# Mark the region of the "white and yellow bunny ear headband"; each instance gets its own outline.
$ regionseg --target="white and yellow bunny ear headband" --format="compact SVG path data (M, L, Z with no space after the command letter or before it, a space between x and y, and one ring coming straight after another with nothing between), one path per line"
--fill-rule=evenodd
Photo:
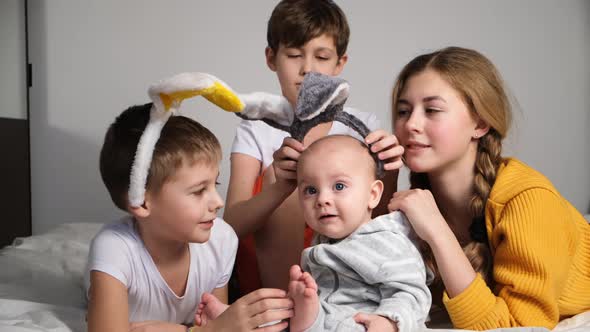
M238 96L227 84L210 74L194 72L196 73L183 73L158 82L149 87L148 94L153 103L150 115L150 119L139 141L131 169L128 196L129 204L133 207L140 207L144 202L147 179L155 147L162 129L170 117L174 115L180 107L183 100L201 95L224 110L231 112L241 112L240 116L255 119L265 118L280 125L288 125L293 117L288 101L284 97L261 92Z
M193 73L182 73L154 84L148 89L148 94L153 103L149 121L139 141L130 175L128 198L131 207L140 207L144 202L147 179L155 147L162 129L168 120L179 108L182 101L200 95L228 112L235 112L239 117L250 120L261 120L274 127L288 132L296 139L302 141L308 131L319 123L331 121L339 121L354 129L364 138L369 133L369 129L362 122L352 115L343 111L343 105L348 96L349 86L347 82L341 79L314 73L307 74L300 88L297 105L295 111L284 97L263 92L257 92L246 94L236 94L227 84L210 74L195 72ZM379 162L379 170L383 171L383 164Z

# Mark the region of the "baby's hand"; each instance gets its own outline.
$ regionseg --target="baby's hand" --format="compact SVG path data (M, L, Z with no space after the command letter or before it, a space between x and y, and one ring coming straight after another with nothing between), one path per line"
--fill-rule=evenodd
M208 321L213 320L226 310L228 306L220 301L213 295L209 293L205 293L203 294L195 315L195 325L200 326L206 326Z
M285 183L289 184L293 191L296 186L297 172L296 174L297 166L297 162L301 153L303 152L304 148L302 143L290 137L285 138L281 147L273 153L273 168L277 183Z
M377 130L372 132L365 138L365 142L371 146L371 152L378 153L378 158L385 162L384 167L385 171L395 170L401 168L403 165L402 157L405 149L398 143L397 137L383 130Z
M360 324L363 324L368 332L376 332L387 331L398 332L398 329L396 323L387 318L378 315L362 313L357 313L354 317L355 321Z

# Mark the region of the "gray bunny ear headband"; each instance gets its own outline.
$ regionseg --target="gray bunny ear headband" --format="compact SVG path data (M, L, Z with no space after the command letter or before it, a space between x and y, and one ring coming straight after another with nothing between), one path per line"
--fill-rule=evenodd
M247 120L261 120L273 127L288 132L293 138L302 141L308 131L320 123L338 121L352 128L364 138L371 132L361 120L343 110L343 106L349 94L349 84L340 78L314 73L307 73L300 88L297 105L295 111L284 97L263 92L257 92L246 94L237 94L224 82L212 75L205 73L181 73L170 78L162 80L150 86L148 93L153 103L149 121L139 141L131 171L128 197L131 206L137 207L144 203L146 183L154 149L163 127L167 121L179 108L183 100L200 95L221 108ZM382 177L384 173L383 163L374 155L378 168L378 176Z

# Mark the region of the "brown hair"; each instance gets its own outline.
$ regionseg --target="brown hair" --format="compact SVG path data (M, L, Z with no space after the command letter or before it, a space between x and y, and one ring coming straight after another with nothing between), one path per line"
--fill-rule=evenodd
M171 116L164 126L155 147L148 175L146 189L157 193L164 183L185 163L191 165L195 163L217 164L221 158L221 148L217 139L208 129L191 119L181 116ZM119 115L107 130L100 155L100 170L103 181L115 205L121 209L127 211L128 203L128 193L131 168L140 138L149 120L152 103L130 107Z
M275 54L281 44L287 47L300 47L312 39L320 36L324 34L331 36L334 40L338 57L342 57L346 52L350 33L349 26L345 15L341 9L331 0L282 0L274 9L268 22L267 31L267 40L268 46L272 49Z
M397 108L399 98L410 78L428 69L433 70L437 73L459 93L470 111L490 126L489 131L479 139L474 170L475 178L473 186L473 196L471 200L471 210L473 221L470 227L471 241L463 247L464 252L474 269L482 274L490 286L492 281L492 259L485 227L485 205L492 187L495 181L497 171L501 162L502 139L505 138L511 123L511 105L505 90L503 81L499 73L491 61L477 51L458 47L448 47L435 52L418 56L408 63L400 72L393 90L393 110ZM430 189L430 185L426 174L410 172L410 181L412 188ZM428 265L438 274L432 253L426 244L422 242L424 255ZM397 112L393 111L393 121L395 122Z

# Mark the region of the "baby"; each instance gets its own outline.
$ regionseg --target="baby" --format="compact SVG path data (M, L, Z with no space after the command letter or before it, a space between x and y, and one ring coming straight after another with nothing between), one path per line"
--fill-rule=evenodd
M427 286L427 276L426 269L419 251L410 239L411 229L404 215L397 211L371 220L371 212L379 203L383 190L383 182L377 179L375 162L367 147L353 137L333 135L325 137L313 143L299 157L297 168L297 179L301 208L306 222L316 233L313 245L302 252L301 267L294 265L290 271L289 293L295 303L295 313L290 322L290 331L364 331L367 327L380 331L416 331L422 329L431 304L431 295Z

